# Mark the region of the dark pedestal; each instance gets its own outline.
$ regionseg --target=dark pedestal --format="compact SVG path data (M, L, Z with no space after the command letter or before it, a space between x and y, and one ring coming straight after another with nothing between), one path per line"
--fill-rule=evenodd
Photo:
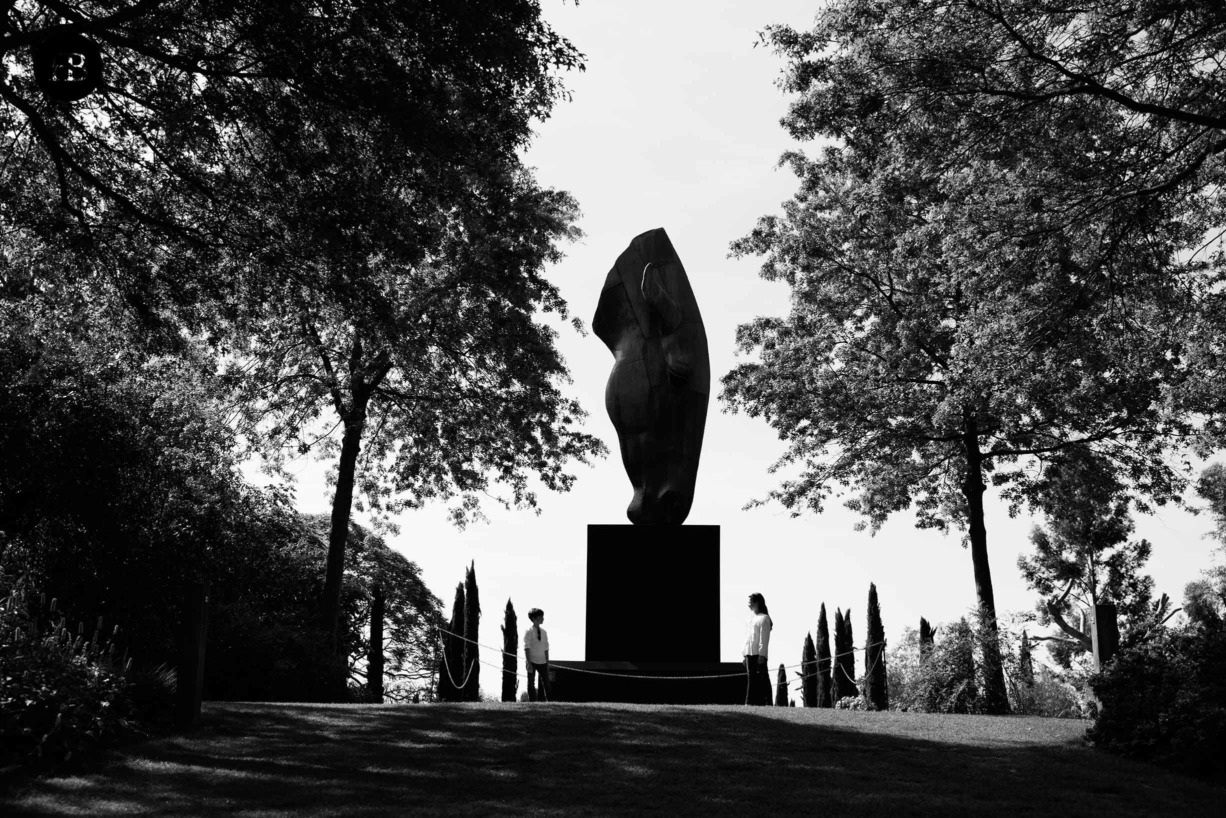
M719 604L720 526L666 526L588 525L588 544L585 660L592 662L667 663L719 663Z
M588 530L586 662L553 660L553 699L571 702L622 702L668 704L739 704L744 702L746 679L742 664L719 662L719 598L720 530L718 526L669 526L589 525Z
M747 680L743 663L710 662L700 663L656 663L551 661L553 675L552 690L554 700L566 702L610 702L668 704L744 704Z

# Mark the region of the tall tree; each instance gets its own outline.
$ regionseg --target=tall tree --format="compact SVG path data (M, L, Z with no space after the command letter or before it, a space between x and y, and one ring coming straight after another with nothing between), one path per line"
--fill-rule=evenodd
M1109 463L1087 452L1070 449L1051 459L1035 489L1038 507L1047 514L1048 530L1036 526L1030 535L1035 553L1019 557L1018 566L1029 587L1041 595L1038 611L1041 625L1055 624L1061 635L1043 638L1065 642L1074 654L1089 651L1093 642L1090 627L1095 605L1106 601L1114 604L1125 625L1126 638L1138 639L1174 613L1154 607L1152 600L1153 578L1141 572L1153 549L1146 540L1129 541L1134 526L1128 509L1129 499Z
M1226 564L1219 563L1203 571L1201 578L1186 584L1184 594L1184 610L1191 621L1205 625L1220 623L1226 616ZM1218 549L1226 555L1226 467L1219 463L1214 463L1204 469L1196 482L1196 492L1206 502L1215 525L1213 536L1222 544Z
M826 609L823 601L820 607L819 617L816 631L817 683L816 697L817 707L827 708L832 707L834 691L832 676L832 653Z
M412 185L379 160L361 165L363 199L343 200L344 188L355 184L353 169L337 168L322 191L313 176L302 201L317 195L348 203L346 217L359 223L381 219L379 232L359 234L330 249L329 216L296 209L287 214L286 230L303 231L276 263L291 267L323 263L345 294L341 300L296 281L286 268L283 287L252 320L230 375L238 388L250 433L269 453L305 452L320 443L320 454L336 457L333 532L342 532L357 499L373 511L389 513L437 499L456 499L452 517L461 524L478 512L480 497L492 497L507 506L535 507L531 477L550 490L566 491L574 481L568 465L604 451L602 443L578 429L585 412L559 390L567 375L551 328L535 319L538 309L565 314L565 303L543 275L544 265L561 257L555 243L570 235L575 203L567 194L541 190L516 159L489 155L478 179L465 178L436 214L415 215L396 203ZM323 624L333 621L344 555L335 537L319 612ZM339 428L339 438L318 435L316 420L329 411Z
M272 5L220 0L180 3L135 0L126 5L108 0L10 0L1 6L0 46L7 80L0 89L1 206L9 222L56 243L75 245L78 257L99 260L113 250L130 254L137 243L152 247L163 260L182 258L166 242L214 250L271 233L259 213L268 200L256 195L248 165L269 188L302 158L298 148L334 123L345 123L353 139L338 150L361 149L364 134L375 133L403 154L424 158L426 165L463 167L493 133L505 140L526 140L531 119L545 116L563 91L557 71L581 65L581 55L541 20L537 0L480 1L459 7L418 0L341 3L289 0ZM252 280L209 275L208 266L106 266L94 272L113 275L141 316L154 323L165 320L167 307L181 307L200 316L202 299L220 304L243 293ZM103 61L102 83L97 92L73 104L51 101L39 88L32 56L49 35L81 35L99 45ZM431 199L424 175L413 195ZM479 119L458 112L481 109Z
M362 634L363 619L372 622L371 643L364 652L369 655L374 653L373 633L376 603L381 595L384 609L383 626L384 641L382 653L385 697L401 700L407 697L406 688L430 679L438 662L438 627L443 625L442 602L424 584L419 566L388 546L383 538L351 521L346 549L349 566L345 576L346 597L354 600L346 632L356 635ZM329 515L313 515L309 518L326 560L331 523ZM355 675L357 657L363 653L363 644L358 640L348 649L351 678ZM367 681L373 674L373 669L368 669Z
M854 662L854 655L845 626L846 620L841 610L837 607L834 619L834 654L832 658L832 703L836 703L843 698L855 695L854 674L854 666L849 666L846 660L850 657Z
M558 391L567 374L553 344L554 330L532 322L537 310L565 311L556 290L539 275L561 239L573 235L574 202L564 193L540 190L518 158L535 122L545 118L564 93L558 72L581 65L581 55L542 21L537 0L440 6L432 2L292 3L265 8L223 0L189 4L138 2L125 9L88 1L6 3L4 108L0 108L0 205L7 221L41 242L72 251L74 273L110 279L134 313L176 347L201 339L234 362L246 438L266 451L310 447L321 405L336 410L341 440L329 442L338 462L332 538L318 616L337 650L345 534L355 491L374 505L399 492L407 505L438 496L458 496L457 515L468 515L492 482L509 486L509 503L533 506L532 477L554 490L571 484L562 464L602 449L596 440L577 431L581 411ZM62 17L65 33L82 32L101 43L107 68L102 92L69 106L45 101L30 78L30 48ZM356 465L364 441L376 472L359 475Z
M840 651L841 657L835 662L842 683L848 687L841 695L858 696L859 690L855 683L856 676L855 669L855 646L851 612L850 608L843 616L842 624L843 628L843 638L844 648Z
M1139 499L1176 500L1185 476L1167 463L1167 448L1193 438L1188 410L1206 405L1190 383L1184 348L1206 290L1205 261L1191 253L1203 240L1211 216L1199 203L1168 193L1103 201L1083 214L1076 196L1127 183L1131 133L1109 100L1084 99L1059 105L1020 107L1009 128L980 132L991 125L991 98L930 92L915 56L939 49L992 50L963 33L943 40L917 35L899 21L914 19L910 3L840 0L822 11L810 33L775 27L766 36L789 60L783 87L799 95L783 123L796 139L831 138L815 158L792 152L783 158L801 178L800 190L781 215L764 217L750 235L732 245L736 254L766 255L762 277L789 283L793 304L788 318L761 318L738 329L739 345L758 360L738 365L725 377L723 398L732 409L763 417L791 444L781 463L803 464L801 474L769 494L790 509L819 511L844 486L857 492L846 504L864 514L874 531L890 514L915 506L920 526L963 529L971 558L977 603L987 630L982 645L989 712L1008 711L983 510L989 479L1017 509L1028 501L1037 462L1069 446L1091 447L1111 460Z
M876 585L870 582L868 602L867 626L865 652L865 696L875 709L880 711L889 710L889 703L887 682L885 634L881 618Z
M457 584L451 619L447 626L447 633L443 634L443 647L439 669L438 697L440 701L464 701L467 680L464 674L464 659L465 653L463 635L465 627L465 613L464 582Z
M480 677L480 662L479 628L480 614L479 593L476 578L474 561L467 570L464 585L465 589L464 648L465 675L471 677L462 698L467 701L480 701L479 681Z
M508 598L502 627L503 641L503 652L502 663L503 671L501 701L506 702L513 702L517 701L518 681L518 640L517 617L511 599Z
M780 663L777 674L776 694L774 702L774 706L784 707L788 706L788 690L786 670L784 665Z
M811 634L806 634L802 652L802 658L800 675L802 680L802 701L804 707L818 707L818 662L816 650Z

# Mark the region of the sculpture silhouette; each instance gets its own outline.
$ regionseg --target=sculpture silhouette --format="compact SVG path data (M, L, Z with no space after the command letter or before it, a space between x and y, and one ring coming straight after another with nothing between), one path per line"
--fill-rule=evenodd
M615 362L606 387L606 408L618 434L623 463L635 491L626 513L634 525L680 525L688 515L693 499L710 389L710 367L704 326L687 275L665 231L660 227L635 237L607 275L592 325L594 331L614 354Z

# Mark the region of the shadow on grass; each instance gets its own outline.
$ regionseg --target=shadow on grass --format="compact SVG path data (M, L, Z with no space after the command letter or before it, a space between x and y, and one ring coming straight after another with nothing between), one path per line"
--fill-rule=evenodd
M43 779L0 804L6 814L244 814L344 815L469 813L474 814L726 814L746 811L836 815L1219 815L1223 790L1084 748L1078 739L1083 725L1023 719L977 719L807 710L576 705L292 706L234 704L206 706L204 727L195 734L158 739L124 749L81 774Z

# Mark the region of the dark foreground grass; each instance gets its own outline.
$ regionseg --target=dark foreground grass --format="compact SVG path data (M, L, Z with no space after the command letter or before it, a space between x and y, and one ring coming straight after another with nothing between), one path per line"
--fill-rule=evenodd
M0 815L332 815L699 814L942 816L1221 816L1226 790L1092 750L1081 742L1086 722L799 709L614 705L500 705L345 706L208 704L202 728L192 735L159 738L116 750L76 773L36 780L0 798Z

